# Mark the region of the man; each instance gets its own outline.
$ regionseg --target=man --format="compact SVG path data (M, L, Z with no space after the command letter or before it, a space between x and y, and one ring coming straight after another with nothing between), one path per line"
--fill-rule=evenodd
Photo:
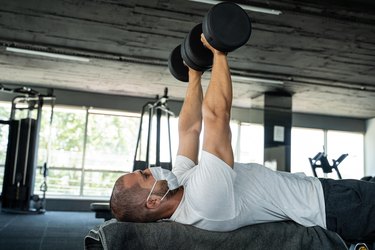
M230 231L247 225L277 221L292 220L304 226L319 226L336 232L348 242L363 241L373 242L375 238L375 184L361 181L341 181L327 180L270 170L258 164L235 164L231 145L230 114L232 99L232 83L226 54L211 47L202 34L202 43L213 52L213 64L210 82L204 98L201 83L201 73L189 68L189 82L184 102L179 117L179 143L178 153L172 174L165 170L154 168L134 172L120 177L115 184L110 203L112 212L119 221L149 222L166 219L208 230L219 231ZM202 119L204 126L202 151L198 162L199 137L202 129Z

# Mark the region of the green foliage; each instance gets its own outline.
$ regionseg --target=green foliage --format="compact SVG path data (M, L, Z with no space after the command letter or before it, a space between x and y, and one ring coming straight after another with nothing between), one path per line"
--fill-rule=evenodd
M125 152L130 152L134 149L129 147L134 145L133 141L136 136L137 131L138 127L138 118L125 117L91 114L89 116L88 139L88 146L90 149L90 151L97 151L107 153L118 153L122 154ZM132 141L128 140L131 138Z
M85 124L85 113L73 113L59 112L55 112L53 117L53 121L52 146L53 148L58 150L62 149L67 151L71 151L82 152L83 148L83 143Z

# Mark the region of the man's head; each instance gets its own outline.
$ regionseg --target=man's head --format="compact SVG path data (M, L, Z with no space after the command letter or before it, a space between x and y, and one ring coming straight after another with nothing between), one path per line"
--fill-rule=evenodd
M161 199L168 191L168 186L166 181L159 181L155 184L155 179L152 175L149 169L142 171L136 171L129 174L123 175L116 180L111 196L110 203L111 211L115 218L120 221L143 222L155 221L161 219L160 214L160 209ZM154 184L156 185L149 198L148 197ZM169 195L164 199L168 199Z

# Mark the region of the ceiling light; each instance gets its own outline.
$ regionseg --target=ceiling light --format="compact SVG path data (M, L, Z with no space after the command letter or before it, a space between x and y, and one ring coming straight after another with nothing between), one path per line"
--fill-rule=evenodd
M271 84L283 85L284 83L284 82L280 80L276 80L263 78L252 77L248 76L232 75L232 80L239 81L250 81L262 83Z
M268 14L278 15L282 14L282 12L278 10L271 9L259 7L249 5L239 4L235 3L245 10L249 10L250 11L263 13ZM214 5L219 3L223 1L207 0L190 0L190 1L203 3L210 4Z
M54 58L67 60L84 62L88 62L91 61L87 58L75 56L60 54L48 52L39 51L33 50L16 48L12 47L6 47L6 51L12 52L25 54L32 55Z

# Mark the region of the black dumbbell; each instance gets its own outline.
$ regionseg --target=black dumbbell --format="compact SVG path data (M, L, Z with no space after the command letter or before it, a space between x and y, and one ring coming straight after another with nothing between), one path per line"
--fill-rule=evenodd
M201 41L202 27L201 23L193 27L193 28L185 38L181 46L181 56L184 62L190 67L195 70L203 72L211 68L213 60L213 55L211 51L205 47Z
M183 63L183 60L181 56L181 45L179 45L174 49L173 49L169 57L168 62L168 67L170 71L170 72L176 79L184 82L188 82L189 78L188 77L188 70L187 66Z
M211 68L212 64L212 53L204 47L200 39L201 32L203 33L208 43L219 51L226 52L231 52L245 44L250 37L251 31L251 22L246 12L239 6L230 2L223 2L212 7L203 19L203 23L195 26L184 39L183 43L175 48L170 55L168 62L169 69L173 76L179 80L187 82L188 80L188 69L183 63L194 69L203 72ZM180 51L181 55L177 55Z
M202 24L200 23L193 28L185 38L182 44L178 46L174 49L170 55L168 62L168 66L172 75L176 78L181 81L188 82L188 68L184 64L184 63L193 69L203 72L211 68L212 64L213 58L212 52L206 48L204 46L200 39L202 32Z
M250 19L246 12L238 5L234 3L230 2L222 2L212 7L207 13L204 17L203 21L202 26L203 33L207 41L211 46L220 51L225 52L231 52L238 48L242 46L249 40L251 33L251 24Z

